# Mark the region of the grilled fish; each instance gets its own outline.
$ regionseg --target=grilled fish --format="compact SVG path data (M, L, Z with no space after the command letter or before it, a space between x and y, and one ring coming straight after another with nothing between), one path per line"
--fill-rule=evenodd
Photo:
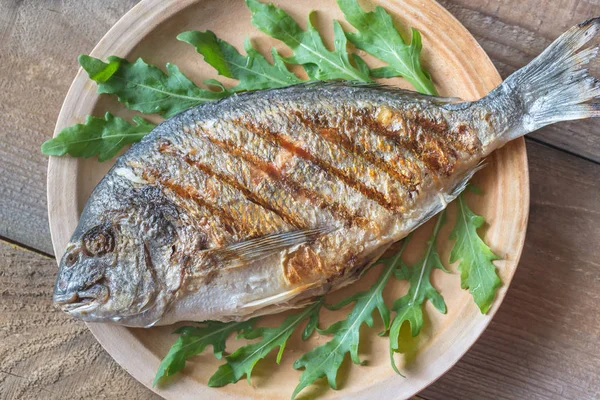
M315 297L351 283L392 243L401 239L447 206L464 188L485 157L509 141L544 126L561 121L600 116L600 104L586 102L600 96L600 84L582 67L598 54L598 48L581 49L600 29L600 18L591 19L567 31L531 63L515 73L483 99L470 103L382 86L337 82L307 84L242 94L186 111L162 123L122 156L94 190L62 258L54 292L54 303L72 315L87 321L114 322L128 326L146 327L184 320L240 320L305 304Z

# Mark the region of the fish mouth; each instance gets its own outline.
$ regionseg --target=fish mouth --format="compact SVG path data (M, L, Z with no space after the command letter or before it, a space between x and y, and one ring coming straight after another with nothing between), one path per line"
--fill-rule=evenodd
M98 306L108 298L108 291L105 286L97 284L85 290L63 295L54 295L54 304L65 312L71 314L76 313L74 312L80 313L83 311L90 311Z

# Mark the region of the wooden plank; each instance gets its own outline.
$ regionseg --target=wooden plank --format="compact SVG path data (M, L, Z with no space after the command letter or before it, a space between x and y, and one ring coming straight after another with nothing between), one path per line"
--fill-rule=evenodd
M0 1L0 115L0 236L22 243L50 254L52 250L47 218L46 199L46 180L47 158L39 152L41 144L51 137L62 102L78 69L77 56L82 53L88 53L112 25L137 2L136 0L78 1L46 1Z
M600 229L600 166L536 143L528 142L531 177L531 210L525 247L520 264L503 304L487 330L469 352L446 375L419 395L427 399L592 399L600 397L600 316L597 305L600 300Z
M96 341L84 324L54 309L51 302L53 283L57 269L55 260L1 241L0 243L0 399L70 399L105 398L158 399L159 397L137 382L115 363Z
M600 16L600 2L596 0L579 1L575 0L551 1L529 0L511 0L507 1L437 0L444 6L470 31L484 49L504 79L509 75L526 64L539 54L555 39L572 26L592 17ZM600 161L600 124L593 120L566 122L544 128L530 135L538 140L598 162ZM590 64L590 71L595 77L600 77L600 63L597 59Z

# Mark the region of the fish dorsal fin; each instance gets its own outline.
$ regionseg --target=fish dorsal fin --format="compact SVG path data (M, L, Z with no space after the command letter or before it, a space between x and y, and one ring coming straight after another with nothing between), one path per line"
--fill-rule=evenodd
M301 92L308 89L325 90L333 88L363 88L377 90L377 91L391 93L398 97L409 99L413 101L422 102L441 105L462 103L465 101L456 97L446 97L423 94L418 92L375 82L364 82L352 81L335 80L331 81L309 81L296 84L281 88L274 88L261 90L260 93L277 92L285 91L291 93ZM226 102L236 98L249 98L259 91L248 91L239 93L218 101L221 102ZM208 104L212 105L217 104L217 102L209 102Z
M221 261L227 264L226 268L235 268L266 257L270 255L281 251L287 248L302 244L316 240L320 236L331 232L335 229L323 227L318 228L275 233L251 239L233 244L217 249L210 250L214 255L218 256Z
M302 90L308 88L319 88L323 89L339 87L347 87L366 88L389 93L402 97L410 98L411 100L422 101L435 104L452 104L465 102L461 99L456 97L446 97L430 95L385 84L374 82L342 81L338 80L336 81L315 81L305 82L293 85L285 88L291 90L298 89Z

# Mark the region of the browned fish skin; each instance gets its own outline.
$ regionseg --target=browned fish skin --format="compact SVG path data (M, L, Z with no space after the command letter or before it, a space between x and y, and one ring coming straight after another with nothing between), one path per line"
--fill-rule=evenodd
M469 117L473 113L453 110L442 100L384 87L330 83L306 85L234 96L226 100L187 111L163 123L121 158L92 196L98 198L110 197L118 206L108 208L129 209L125 213L136 213L136 206L126 206L129 198L144 203L145 191L152 189L152 202L167 204L178 215L167 222L176 233L163 240L166 244L161 246L144 244L143 258L155 268L161 259L170 266L162 277L153 275L143 291L161 290L168 293L158 311L143 297L139 322L133 317L109 317L129 325L148 325L149 314L164 314L168 309L185 305L188 293L214 290L224 285L241 285L235 277L240 272L219 251L226 246L274 233L328 227L335 231L257 262L280 266L280 271L263 272L263 277L275 274L280 283L265 284L264 298L277 297L271 286L287 286L289 295L298 299L325 292L355 279L358 271L372 261L382 248L401 237L445 206L447 200L439 195L452 189L464 174L473 168L486 152ZM86 210L88 218L107 219L106 208ZM165 220L159 209L153 219L158 223ZM246 263L243 256L233 263ZM169 278L168 286L160 282ZM233 315L221 319L239 318Z
M55 302L74 315L90 321L113 321L132 326L148 326L186 320L233 320L292 307L303 300L349 283L391 243L400 239L441 210L460 193L482 158L508 141L556 121L600 116L600 105L584 103L600 95L600 84L581 67L598 54L598 48L576 52L600 30L600 19L592 19L570 30L530 63L481 100L456 104L450 100L387 87L346 83L317 83L243 94L192 109L167 120L124 154L93 192L63 259L55 290Z
M208 219L209 230L232 230L231 236L225 240L207 241L206 248L214 248L279 231L327 226L361 230L368 239L390 236L389 218L401 220L407 211L419 202L422 193L442 190L452 174L471 168L484 154L484 149L470 122L458 113L446 110L442 102L425 100L419 103L406 103L398 91L387 88L326 84L295 87L239 96L212 106L182 114L178 120L179 128L163 127L170 133L158 135L152 142L153 150L124 163L134 167L133 171L161 189L165 196L182 212ZM341 256L300 248L297 254L319 268L298 268L294 257L286 257L291 265L283 267L288 281L294 283L315 279L329 280L365 261L351 248ZM311 246L328 246L327 235Z

